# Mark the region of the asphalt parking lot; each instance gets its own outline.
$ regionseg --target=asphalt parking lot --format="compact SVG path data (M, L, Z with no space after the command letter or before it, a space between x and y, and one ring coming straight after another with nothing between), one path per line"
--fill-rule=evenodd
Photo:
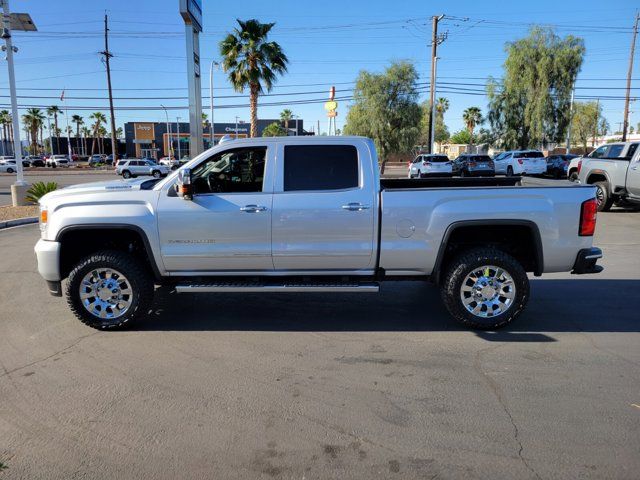
M617 210L600 215L595 244L603 248L605 272L596 276L549 275L532 281L532 297L527 309L514 325L497 333L464 331L449 319L433 286L412 281L383 286L382 294L182 295L159 291L155 312L134 331L96 333L73 318L62 299L49 297L37 272L32 248L40 234L36 225L0 231L0 460L5 466L0 479L134 478L139 479L213 478L426 478L637 479L640 466L640 312L637 304L640 285L640 213Z

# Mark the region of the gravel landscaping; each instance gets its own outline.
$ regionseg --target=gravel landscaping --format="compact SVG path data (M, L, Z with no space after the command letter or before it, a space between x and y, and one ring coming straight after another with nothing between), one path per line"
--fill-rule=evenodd
M0 206L0 222L22 218L32 217L36 217L39 215L38 206L36 205L31 205L27 206L21 206L17 207L9 206Z

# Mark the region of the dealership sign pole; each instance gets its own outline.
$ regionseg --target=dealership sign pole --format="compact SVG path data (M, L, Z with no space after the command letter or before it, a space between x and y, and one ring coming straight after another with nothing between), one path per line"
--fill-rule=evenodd
M180 0L180 13L185 23L186 46L187 52L187 69L189 100L190 148L190 157L193 158L197 155L203 152L204 148L202 122L202 106L199 40L199 34L202 30L202 0Z

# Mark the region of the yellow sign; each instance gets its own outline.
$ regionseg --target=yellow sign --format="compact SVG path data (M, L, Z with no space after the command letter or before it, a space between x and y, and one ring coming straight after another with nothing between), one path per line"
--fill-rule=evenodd
M337 108L337 102L335 101L326 101L324 105L325 110L330 111L336 110Z

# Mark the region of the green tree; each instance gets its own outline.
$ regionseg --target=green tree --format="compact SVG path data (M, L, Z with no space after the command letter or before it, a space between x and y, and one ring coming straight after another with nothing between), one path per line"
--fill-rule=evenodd
M448 100L442 97L437 100L436 107L436 116L434 138L435 136L435 142L441 143L447 141L450 135L448 128L444 122L444 114L448 108ZM419 143L423 145L428 144L430 135L429 120L429 101L425 101L421 106L422 112L421 114ZM440 101L443 100L446 102L446 107L442 108Z
M487 85L487 92L489 99L489 109L488 118L503 147L511 149L516 148L530 148L551 143L559 143L564 139L569 122L569 109L571 92L582 63L585 51L583 39L569 35L561 39L550 28L533 27L526 38L506 44L507 59L504 64L504 72L502 81L490 79Z
M266 137L287 136L287 130L284 129L279 122L273 122L263 129L262 136Z
M573 107L572 124L572 133L575 139L579 141L582 145L585 153L587 150L587 146L588 140L598 134L598 129L600 125L600 119L602 115L602 111L600 106L596 101L590 102L575 102Z
M42 111L38 108L29 108L26 113L22 116L22 120L30 136L30 154L36 154L38 149L38 132L42 126L45 118L46 118Z
M61 110L58 106L54 105L47 108L46 112L48 117L53 117L54 121L54 128L55 128L54 132L59 132L58 123L58 116L61 112ZM59 138L59 134L56 134L56 152L60 154Z
M72 115L72 120L71 118L72 123L75 123L76 127L76 135L75 133L76 138L80 138L80 126L84 123L83 119L80 115L74 114L76 115Z
M449 140L453 144L471 144L471 134L468 129L464 129L458 131L453 134Z
M436 109L436 115L438 115L443 118L445 113L448 111L449 107L449 101L447 98L443 97L439 97L436 101L435 105Z
M96 121L92 127L93 130L92 135L93 136L92 140L91 155L94 155L95 151L96 137L97 139L101 126L101 124L106 122L106 116L101 112L93 112L89 117L90 119ZM102 141L99 142L102 144Z
M280 114L280 120L285 123L284 124L284 128L288 131L288 129L289 121L292 120L293 116L293 112L289 109L284 109Z
M482 116L480 108L476 107L470 107L465 109L462 116L466 127L469 132L470 136L470 144L473 144L473 137L474 131L476 126L482 123L484 120Z
M250 95L250 118L251 124L250 137L257 137L257 118L258 96L265 91L271 91L277 76L286 72L288 59L278 43L268 40L268 36L275 23L262 23L254 19L243 21L237 20L240 28L236 28L220 42L220 53L223 58L223 70L228 73L229 80L236 91L242 93L248 87Z
M361 71L356 81L353 103L347 115L344 131L346 135L362 135L374 139L381 163L382 174L390 154L410 152L419 138L422 110L418 102L418 93L416 87L418 75L413 64L406 62L397 62L390 65L383 73L377 74Z

